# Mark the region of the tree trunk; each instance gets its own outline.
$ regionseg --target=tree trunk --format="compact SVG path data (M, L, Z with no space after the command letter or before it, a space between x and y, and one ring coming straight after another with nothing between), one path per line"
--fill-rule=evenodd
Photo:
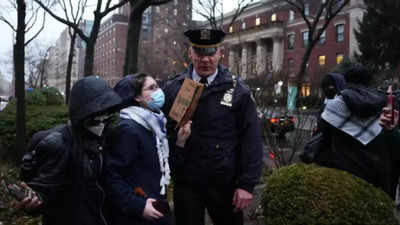
M100 28L101 19L100 14L95 12L95 17L89 39L86 43L85 59L84 70L84 74L85 78L87 76L94 75L94 70L93 66L94 62L95 46Z
M17 12L18 22L17 20L16 42L14 46L14 63L15 89L17 105L16 128L16 145L15 160L18 165L20 161L25 150L26 138L25 110L25 82L24 78L25 64L24 62L25 58L25 53L24 49L25 45L25 27L26 7L25 0L17 0Z
M144 10L148 7L147 5L140 7L135 7L133 2L131 2L132 9L131 9L128 28L127 42L125 56L124 72L124 76L130 74L138 72L138 51L139 47L140 33L142 25L142 17Z
M76 37L76 33L74 30L73 33L71 37L70 37L71 39L68 59L67 70L66 78L65 93L65 99L67 106L69 102L70 91L71 83L71 78L72 68L74 53L74 49Z
M42 63L41 66L40 82L40 88L43 88L43 84L45 72L45 67L47 60L46 58L45 58ZM46 55L47 57L47 52Z

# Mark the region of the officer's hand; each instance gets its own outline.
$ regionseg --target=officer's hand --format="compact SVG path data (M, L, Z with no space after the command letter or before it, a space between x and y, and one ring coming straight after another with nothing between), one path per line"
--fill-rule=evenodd
M233 201L232 203L234 206L234 211L240 211L247 208L251 202L253 198L253 195L245 190L243 189L237 188L239 189L236 189L233 197Z
M379 123L384 129L388 130L392 130L397 126L399 113L396 109L395 111L394 109L393 118L392 117L391 113L389 109L390 108L384 107L380 117ZM392 119L393 119L393 123L392 124Z
M159 219L164 216L163 214L158 211L154 208L152 203L156 201L155 199L149 198L146 200L146 204L143 213L143 217L148 220L154 220Z
M28 191L26 192L28 193L24 199L17 203L16 204L16 208L19 209L32 210L38 208L42 203L38 194L31 189L26 183L22 182L21 181L20 186Z
M191 133L191 126L192 122L190 119L185 125L180 128L178 132L177 137L176 145L180 147L184 147L186 141L190 135Z

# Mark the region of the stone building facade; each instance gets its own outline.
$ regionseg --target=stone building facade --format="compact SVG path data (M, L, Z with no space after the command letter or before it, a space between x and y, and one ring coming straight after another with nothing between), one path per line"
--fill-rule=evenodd
M229 32L224 42L223 51L223 63L229 67L233 72L239 74L246 79L255 76L261 76L271 74L275 72L282 72L288 75L289 79L294 78L300 67L305 50L304 43L307 37L307 27L301 16L297 13L284 5L283 1L273 0L262 0L253 4L244 11L232 26L224 28ZM353 29L357 29L357 21L362 18L364 7L362 0L351 0L349 4L332 20L318 43L314 48L308 63L306 74L306 81L319 80L319 76L330 70L342 61L344 57L352 58L358 48ZM320 3L313 1L309 9L312 14L313 8ZM309 95L309 87L305 87L306 91L302 90L303 95ZM225 19L229 21L229 13Z
M67 66L68 62L69 48L71 40L68 31L67 27L61 34L54 45L49 49L48 56L48 61L46 64L46 68L45 70L47 75L46 78L46 82L48 86L57 88L63 95L65 94L66 78ZM71 87L78 79L78 71L77 60L75 56L72 63L71 80ZM75 52L77 52L77 48L75 48Z
M159 79L164 79L168 76L182 70L187 63L184 53L186 49L183 33L191 21L191 1L183 0L171 0L169 3L158 6L153 6L149 8L144 12L143 17L139 48L138 66L139 70L150 74ZM130 10L130 5L126 4L107 20L102 23L99 35L96 43L94 65L94 73L102 77L113 86L123 77L123 70L125 58L126 41L128 29L128 22Z

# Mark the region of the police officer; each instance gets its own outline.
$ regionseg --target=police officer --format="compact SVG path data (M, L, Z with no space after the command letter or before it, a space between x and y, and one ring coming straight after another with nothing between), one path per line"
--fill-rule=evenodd
M189 57L193 63L185 71L167 81L164 87L166 98L164 110L165 114L169 112L185 77L203 83L205 87L199 100L197 108L192 118L191 135L185 144L170 146L171 151L170 160L174 181L174 201L176 225L203 225L206 208L215 225L230 224L228 225L243 224L242 210L248 207L253 197L252 192L259 179L262 165L262 144L261 133L257 116L255 103L252 98L250 91L240 79L219 63L221 55L220 45L225 35L222 30L199 29L195 30L189 30L184 33L191 43L189 50ZM170 120L169 127L170 143L176 143L175 138L174 122Z

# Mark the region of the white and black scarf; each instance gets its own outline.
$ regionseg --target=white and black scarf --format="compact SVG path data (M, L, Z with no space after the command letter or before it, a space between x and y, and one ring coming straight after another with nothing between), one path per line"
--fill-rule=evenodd
M120 111L120 117L126 119L131 119L135 121L147 129L153 132L156 142L157 151L159 160L161 173L162 175L160 180L160 184L161 188L160 194L164 195L166 192L166 187L170 182L170 170L168 162L169 152L169 148L168 141L166 133L166 119L163 113L160 110L160 113L156 113L142 107L135 106L131 106Z
M379 124L379 117L377 116L362 117L358 116L350 111L343 98L343 96L339 95L334 98L334 99L327 102L321 117L330 124L348 134L360 142L364 145L366 145L376 137L379 135L383 128Z

